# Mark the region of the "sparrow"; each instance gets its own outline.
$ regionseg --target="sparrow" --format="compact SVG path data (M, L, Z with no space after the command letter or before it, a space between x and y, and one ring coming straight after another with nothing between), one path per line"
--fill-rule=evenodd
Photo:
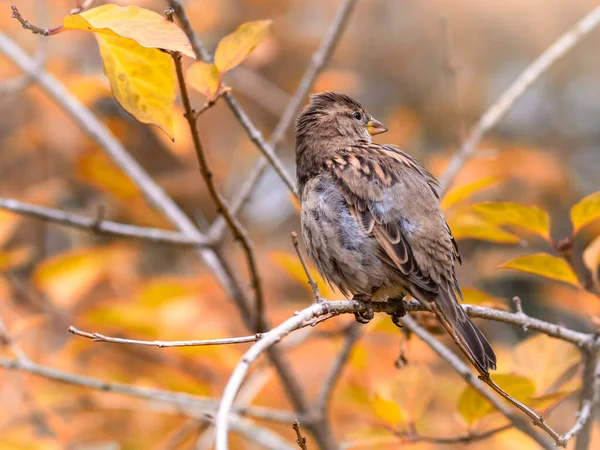
M496 368L496 357L488 340L467 316L457 299L462 296L455 271L456 264L461 262L456 242L440 208L440 185L432 174L411 156L392 145L372 143L372 136L386 132L387 128L373 117L355 100L341 93L324 92L310 96L310 102L296 119L297 192L301 203L301 223L303 240L308 254L322 276L344 294L367 303L367 313L355 315L360 322L367 322L374 315L368 308L369 301L394 301L409 295L418 300L436 315L482 373ZM404 315L406 311L399 310L398 315Z

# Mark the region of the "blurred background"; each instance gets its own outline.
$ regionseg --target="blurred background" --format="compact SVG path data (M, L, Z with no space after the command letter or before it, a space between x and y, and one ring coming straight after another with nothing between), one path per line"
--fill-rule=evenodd
M68 325L109 335L141 339L201 339L249 334L215 278L192 250L104 237L0 211L0 315L15 340L35 362L106 380L162 388L217 398L246 346L161 349L93 343L65 332ZM375 140L397 145L420 160L438 177L469 128L530 62L598 3L593 0L421 0L360 0L330 62L311 91L336 90L355 97L391 130ZM511 201L543 207L550 215L554 240L570 235L569 208L581 198L600 189L600 30L596 30L538 81L484 141L454 183L458 186L489 177L496 180L471 201ZM52 100L34 85L21 89L4 89L21 71L0 53L0 195L96 217L151 227L171 228L128 179ZM22 373L0 370L0 448L72 448L77 449L210 448L210 431L204 421L190 418L168 405L61 384ZM36 58L113 131L135 158L204 230L217 214L198 172L196 157L181 107L177 105L174 143L156 127L140 124L120 108L110 93L93 35L74 31L43 39L26 31L10 16L13 1L0 0L0 29ZM339 0L205 0L184 2L193 26L209 50L244 21L273 19L269 38L224 79L256 125L268 137L294 91L340 4ZM584 331L593 330L600 303L592 294L552 281L496 268L515 256L553 249L538 238L521 236L518 243L486 242L456 231L464 263L458 274L462 285L488 294L483 301L504 308L518 294L527 313ZM404 372L396 367L403 334L382 317L368 325L333 396L332 425L338 441L359 443L362 448L397 448L402 440L386 430L369 398L393 388ZM299 215L284 184L269 170L241 217L256 248L271 323L280 322L312 301L288 235L299 230ZM405 348L409 364L435 376L430 400L415 420L418 431L429 436L453 436L502 424L494 414L468 424L455 407L464 383L423 344L413 337ZM219 187L231 199L261 156L222 100L199 118L200 133ZM497 323L479 323L497 348L502 373L517 372L536 380L536 395L546 393L572 361L572 349L546 340L527 346L528 332ZM304 384L313 395L343 341L339 334L353 319L342 316L321 325L309 336L292 334L289 352ZM43 28L59 25L75 4L65 0L21 0L16 3L24 17ZM264 364L255 372L248 395L254 404L289 410L275 373ZM493 449L536 448L534 443L512 430L469 447ZM574 395L556 407L549 420L562 433L571 426L577 402ZM580 233L575 244L576 265L583 265L581 253L600 232L597 222ZM290 172L294 173L294 141L292 129L278 151ZM222 247L246 278L243 257L228 235ZM162 12L166 6L162 1L116 1ZM291 426L258 421L293 442ZM446 211L459 230L462 205ZM237 435L234 448L259 448ZM449 444L415 443L414 448L449 448ZM201 108L206 98L194 93L193 104ZM321 286L330 299L342 296ZM531 355L548 357L528 365Z

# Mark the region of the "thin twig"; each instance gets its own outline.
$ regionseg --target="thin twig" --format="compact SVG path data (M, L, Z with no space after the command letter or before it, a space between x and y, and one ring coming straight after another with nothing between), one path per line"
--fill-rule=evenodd
M307 275L308 283L312 290L314 295L317 302L322 302L324 300L319 291L318 285L313 278L309 270L308 266L304 257L299 247L298 237L296 232L292 232L291 237L293 245L305 273Z
M447 191L456 176L468 159L472 157L478 145L488 131L496 125L532 85L558 60L566 54L591 31L600 23L600 6L597 6L560 37L531 63L511 85L481 117L477 123L472 127L458 152L453 156L445 172L440 178L443 193Z
M582 386L579 410L577 414L577 419L573 427L564 436L565 442L576 436L575 450L587 450L591 448L591 438L595 413L598 401L600 397L600 369L598 349L583 350L584 366L582 378Z
M254 312L255 322L254 331L261 332L265 330L264 296L254 250L247 232L231 213L224 199L215 185L213 173L209 167L201 141L186 84L183 71L181 53L173 53L172 55L176 70L185 116L189 126L201 173L218 213L222 214L235 239L239 242L244 252L250 274L252 288L255 293Z
M118 237L138 239L158 243L188 247L207 247L211 245L204 236L198 240L188 237L184 233L147 227L143 227L93 218L83 216L58 209L45 207L7 198L0 198L0 208L16 213L34 217L47 221L101 234Z
M268 144L276 152L304 102L316 78L329 61L340 39L341 34L347 25L355 4L356 0L344 0L340 6L319 47L312 57L310 64L307 68L293 96L287 106L273 132ZM234 215L238 214L250 198L269 163L266 158L260 158L248 178L243 184L238 193L231 202L231 210ZM222 219L217 219L207 234L216 239L223 235L225 224Z
M12 6L12 18L16 19L25 29L30 30L33 34L37 34L45 36L55 35L63 29L63 25L59 25L53 28L42 28L29 23L29 21L23 18L16 6Z
M129 339L106 336L99 333L92 333L80 330L73 326L69 326L68 331L72 334L88 338L96 342L105 342L109 343L148 346L161 348L180 347L189 347L236 344L254 342L262 338L262 333L257 333L256 335L240 337L202 340L168 341L155 340L151 341Z
M301 434L299 421L297 420L293 423L292 427L296 434L296 442L301 450L308 450L306 438Z

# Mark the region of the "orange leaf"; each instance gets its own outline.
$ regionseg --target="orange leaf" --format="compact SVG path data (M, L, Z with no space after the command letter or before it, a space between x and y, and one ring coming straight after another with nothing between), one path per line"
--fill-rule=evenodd
M507 262L500 266L500 268L517 270L560 281L579 287L579 283L576 275L568 263L564 260L558 257L553 256L546 253L538 253L532 255L522 256Z
M261 21L249 22L241 25L232 33L224 37L218 44L215 54L215 65L222 74L238 65L250 54L255 47L263 41L272 22L271 20L263 20Z
M221 85L221 77L216 65L207 63L202 61L197 61L188 68L186 72L186 78L189 85L196 90L208 97L209 101L213 99L218 92Z
M0 251L0 271L5 271L22 265L26 263L31 259L32 253L31 248L23 247L7 251Z
M116 35L134 40L143 47L176 51L195 59L194 52L185 33L175 24L156 12L134 6L123 7L111 4L107 4L90 9L80 14L76 14L65 17L64 22L64 27L70 29L77 29L112 35Z
M434 382L433 376L430 370L426 365L420 364L411 364L401 369L400 373L395 379L391 388L391 397L402 409L406 414L406 418L409 422L414 423L421 418L426 411L433 397L435 391L431 387Z
M571 208L571 219L574 229L574 233L576 233L583 227L600 217L600 192L597 192L585 197Z

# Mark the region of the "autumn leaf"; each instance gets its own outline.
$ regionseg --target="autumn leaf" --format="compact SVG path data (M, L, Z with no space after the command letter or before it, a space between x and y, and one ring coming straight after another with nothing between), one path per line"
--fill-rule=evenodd
M64 20L64 27L68 29L76 29L113 36L116 35L134 40L143 47L176 51L195 59L194 52L185 33L175 24L156 12L135 6L123 7L111 4L107 4L90 9L82 13L67 16Z
M519 242L519 238L513 234L501 229L485 220L479 216L466 211L462 211L448 217L447 219L452 232L456 240L471 238L499 243L515 243Z
M568 263L564 260L558 257L553 256L546 253L536 253L538 254L529 255L516 258L501 265L500 268L517 270L560 281L579 287L579 283L576 275Z
M571 208L570 214L574 229L573 234L577 233L583 227L600 217L600 192L596 192L585 197Z
M252 52L255 47L263 41L272 22L271 20L262 20L242 24L232 33L224 37L218 44L215 54L215 65L222 74L238 65Z
M505 225L512 225L535 233L547 240L550 239L549 234L550 224L548 214L543 210L535 206L528 206L510 202L487 202L471 205L471 209L484 217L493 224L498 226Z
M219 90L221 83L221 76L215 64L211 64L201 61L197 61L190 66L186 71L186 79L189 85L196 90L208 97L208 101L213 100Z
M390 425L396 425L405 421L405 415L401 408L392 400L388 398L385 398L378 394L376 394L370 399L371 406L375 415Z
M490 177L488 178L484 178L452 189L441 199L441 206L443 210L446 210L458 203L463 201L480 191L497 184L502 179L498 177Z
M0 272L9 270L20 266L29 262L32 256L32 249L27 247L22 247L14 249L5 251L0 251Z
M472 387L468 386L460 395L457 406L459 412L468 425L472 426L477 421L495 411L494 406ZM495 374L492 380L510 395L520 401L524 402L536 393L536 389L534 382L530 379L521 375L511 374Z

